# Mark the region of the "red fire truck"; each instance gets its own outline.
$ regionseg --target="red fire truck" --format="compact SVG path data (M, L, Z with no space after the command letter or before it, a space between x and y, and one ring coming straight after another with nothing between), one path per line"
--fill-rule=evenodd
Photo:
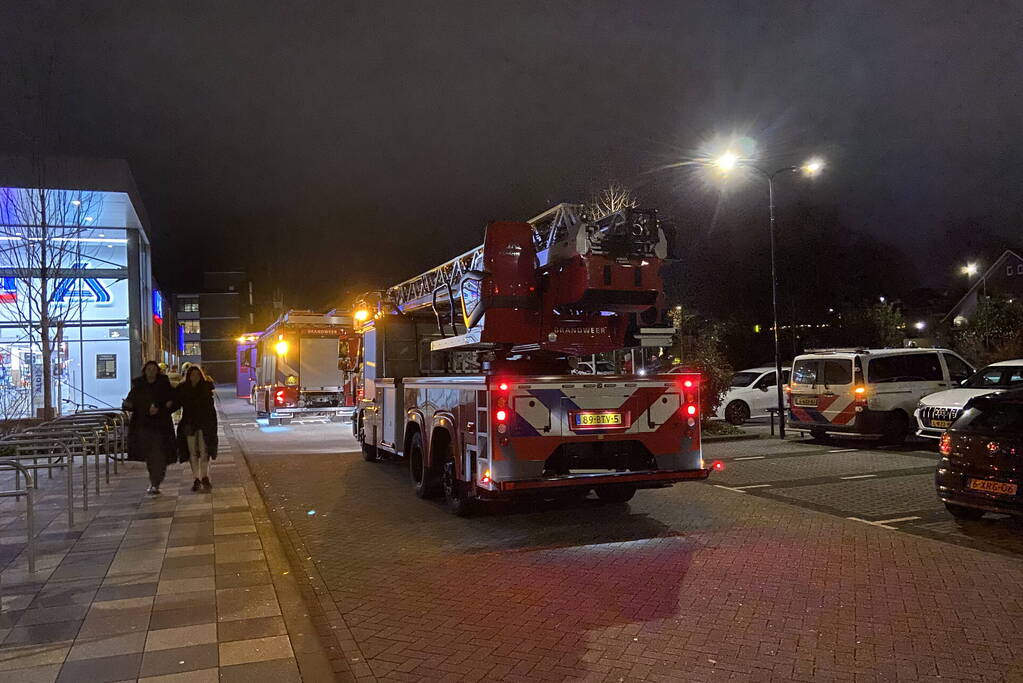
M363 341L358 365L363 392L353 417L353 430L370 462L386 455L407 459L414 492L422 498L442 495L453 513L467 515L477 502L525 495L584 496L592 490L604 501L625 502L640 488L658 488L709 477L700 446L700 376L696 373L657 376L611 375L592 377L571 374L574 358L622 348L631 329L660 319L662 283L658 274L668 246L655 212L627 209L596 220L586 219L578 205L561 204L527 222L493 222L486 226L484 245L427 272L357 301L353 314Z
M295 415L327 415L334 421L340 421L353 412L354 395L345 389L343 370L358 353L358 336L353 333L351 316L295 310L285 313L258 337L256 377L252 392L252 400L257 417L268 417L271 425L288 424Z

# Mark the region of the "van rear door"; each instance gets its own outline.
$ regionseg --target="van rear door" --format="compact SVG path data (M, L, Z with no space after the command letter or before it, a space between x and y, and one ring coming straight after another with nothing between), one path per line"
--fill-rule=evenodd
M853 359L848 357L824 358L820 366L818 384L821 390L818 409L825 421L839 425L848 425L855 416L855 404Z

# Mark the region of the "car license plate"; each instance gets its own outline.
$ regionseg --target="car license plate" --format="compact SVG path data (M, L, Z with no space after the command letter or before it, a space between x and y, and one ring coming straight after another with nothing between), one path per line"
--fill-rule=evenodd
M970 479L968 485L970 489L999 494L1004 495L1015 495L1017 492L1017 485L1015 484L986 480Z
M620 412L581 412L575 414L575 427L582 427L619 426L623 424L622 415Z
M947 428L951 426L951 421L945 420L931 420L930 425L935 428Z
M815 396L811 396L807 397L803 396L796 396L793 400L794 405L798 406L807 407L816 407L818 403L818 398Z

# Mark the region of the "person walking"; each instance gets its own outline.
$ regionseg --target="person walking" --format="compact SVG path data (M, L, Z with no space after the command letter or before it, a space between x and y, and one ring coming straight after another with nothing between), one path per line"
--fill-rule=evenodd
M210 459L216 459L218 446L217 428L218 424L213 394L214 386L199 366L191 365L188 370L184 380L176 389L176 400L183 410L177 433L179 462L190 462L194 480L192 492L202 491L209 492L212 488L209 476Z
M173 390L168 379L155 361L148 361L143 367L142 375L132 380L130 392L121 405L123 409L131 412L132 416L129 428L128 449L128 460L147 463L150 482L147 494L158 495L168 464L173 461L175 447L172 414L175 410Z

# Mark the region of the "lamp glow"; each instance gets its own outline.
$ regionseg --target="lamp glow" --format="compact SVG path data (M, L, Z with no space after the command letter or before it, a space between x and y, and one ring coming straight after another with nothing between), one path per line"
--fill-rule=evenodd
M961 272L966 275L971 277L977 274L978 270L978 267L976 263L969 263L961 268Z
M284 340L280 340L275 344L274 349L277 354L282 356L287 354L289 347L288 342Z
M815 176L823 170L824 166L824 161L817 157L809 159L802 165L801 169L804 175L810 177Z
M723 154L714 161L715 165L722 171L727 173L735 169L739 162L739 156L733 152L729 151Z
M369 311L364 309L360 309L354 313L354 317L356 321L362 322L368 319L370 315Z

